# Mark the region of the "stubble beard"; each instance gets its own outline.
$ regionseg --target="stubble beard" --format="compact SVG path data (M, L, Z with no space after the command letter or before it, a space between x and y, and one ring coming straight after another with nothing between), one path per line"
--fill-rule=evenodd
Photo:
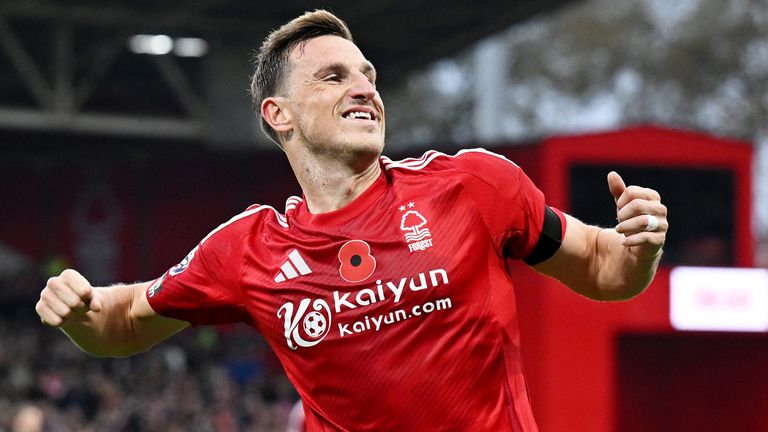
M360 139L356 139L350 134L346 134L342 132L338 134L327 134L311 136L305 132L312 129L311 125L307 125L300 121L295 129L298 136L304 143L308 151L323 158L334 158L345 159L351 162L359 161L367 158L377 159L382 153L385 142L385 138L384 133L374 136L371 134L367 134Z

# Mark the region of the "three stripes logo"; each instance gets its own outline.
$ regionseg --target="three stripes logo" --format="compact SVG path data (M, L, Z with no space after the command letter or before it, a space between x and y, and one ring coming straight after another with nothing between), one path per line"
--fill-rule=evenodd
M287 280L293 279L301 275L306 275L312 273L312 271L296 249L293 249L288 255L288 259L282 265L279 272L275 275L274 280L277 283L283 282Z

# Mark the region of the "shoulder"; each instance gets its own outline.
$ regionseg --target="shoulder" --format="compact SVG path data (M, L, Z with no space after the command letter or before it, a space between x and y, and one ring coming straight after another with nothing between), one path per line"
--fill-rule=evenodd
M285 216L281 214L273 207L266 205L259 205L255 204L250 206L244 211L234 216L214 229L205 237L201 240L201 245L209 242L215 243L245 236L251 234L265 225L270 222L274 223L287 228L287 222Z
M500 175L505 176L511 175L516 176L521 172L519 166L502 155L480 148L461 150L452 155L436 151L428 151L418 158L409 158L396 161L384 156L381 158L384 169L388 172L397 172L406 175L452 174L461 176L466 175L484 180L494 178Z
M234 216L208 233L177 267L172 269L172 273L179 273L185 269L195 256L200 256L200 260L204 262L210 272L219 272L231 265L238 265L250 242L246 240L251 235L263 233L268 226L288 227L284 216L279 213L271 206L259 205L252 205L242 212Z

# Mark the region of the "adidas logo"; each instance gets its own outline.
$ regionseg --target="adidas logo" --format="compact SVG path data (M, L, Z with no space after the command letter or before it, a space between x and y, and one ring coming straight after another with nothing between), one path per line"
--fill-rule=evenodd
M289 279L297 278L300 275L306 275L311 273L312 271L296 249L293 249L288 255L288 260L280 267L281 271L274 277L274 282L279 283Z

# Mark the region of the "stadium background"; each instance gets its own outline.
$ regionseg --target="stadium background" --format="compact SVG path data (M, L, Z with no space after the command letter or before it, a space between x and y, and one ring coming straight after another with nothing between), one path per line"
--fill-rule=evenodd
M543 431L767 430L768 342L764 333L684 332L673 330L669 320L669 269L679 265L768 267L768 6L759 0L705 1L486 1L334 2L257 4L240 0L176 2L66 1L0 1L0 431L33 431L35 417L45 418L45 430L237 430L282 431L296 396L265 344L250 330L237 326L187 331L144 355L122 360L92 359L76 350L58 331L38 325L33 305L46 278L71 265L97 283L152 279L181 259L209 230L256 201L282 208L285 198L300 191L282 154L261 136L246 94L250 56L268 30L312 7L328 7L347 21L364 53L376 64L388 115L388 156L416 156L429 147L448 152L483 145L516 160L546 192L551 202L591 223L610 224L611 201L603 182L608 168L621 168L630 181L657 187L671 209L673 228L660 274L648 292L634 302L615 306L587 302L522 268L516 269L524 354L535 412Z

